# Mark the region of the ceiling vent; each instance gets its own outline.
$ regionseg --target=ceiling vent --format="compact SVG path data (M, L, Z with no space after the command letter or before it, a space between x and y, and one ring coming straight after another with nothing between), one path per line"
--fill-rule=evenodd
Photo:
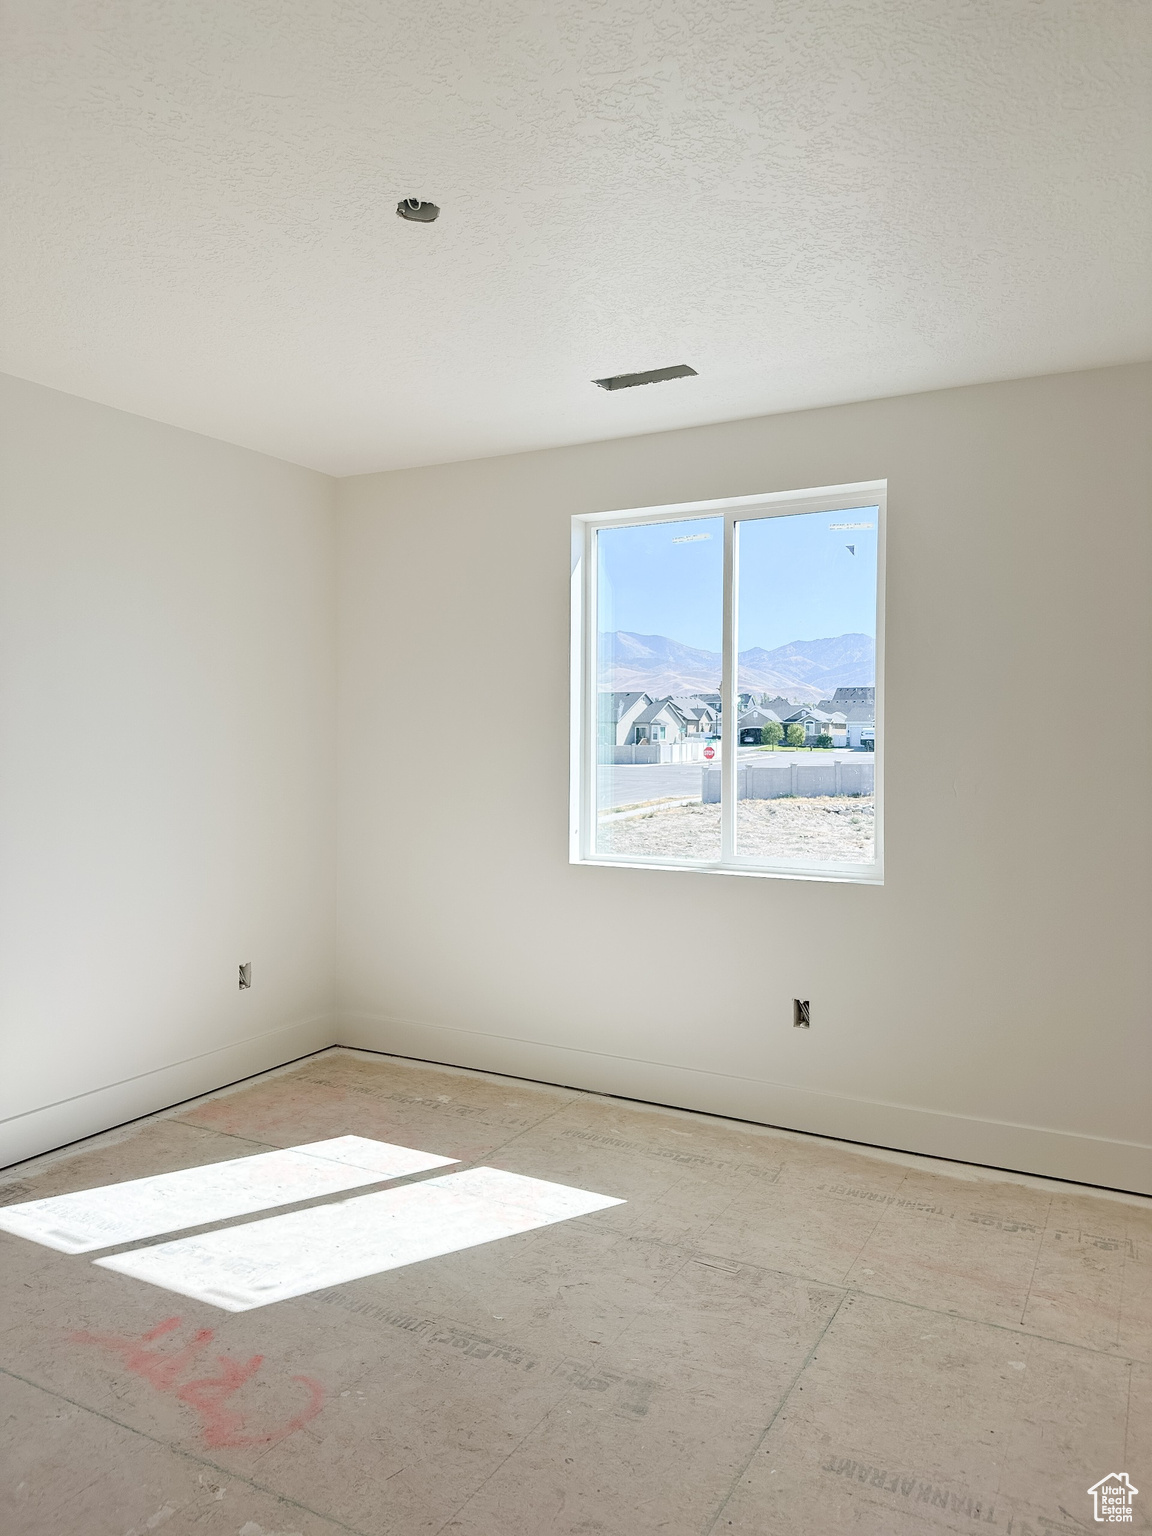
M418 222L433 222L438 218L440 211L439 206L431 202L413 198L405 198L398 203L396 210L398 216L406 220Z
M622 374L594 380L595 384L604 389L611 391L691 376L697 376L697 371L688 365L683 364L644 372Z

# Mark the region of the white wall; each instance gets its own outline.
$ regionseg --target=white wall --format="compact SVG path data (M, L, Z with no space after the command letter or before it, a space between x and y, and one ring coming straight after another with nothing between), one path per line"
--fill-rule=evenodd
M334 487L325 476L17 380L0 379L5 440L0 519L0 870L1 1164L332 1043L334 1036ZM238 991L237 965L252 961L253 989Z
M41 1150L335 1041L481 1066L930 1152L1152 1191L1148 930L1152 891L1152 582L1151 367L1143 366L987 386L342 482L340 1022L334 1021L334 483L303 469L15 380L0 380L6 436L0 521L0 1163ZM889 478L887 884L880 888L573 866L566 863L568 566L570 513L885 477ZM468 690L532 721L505 755L488 747L488 728L441 736ZM940 793L940 747L917 729L925 713L975 726L946 749L952 775ZM813 1030L791 1030L792 996L813 999ZM237 991L239 961L254 962L254 989Z
M1152 1192L1149 951L1152 722L1150 367L1140 366L962 389L511 457L357 478L341 483L341 1042L533 1076L929 1152ZM883 888L568 865L567 858L569 517L572 513L857 481L888 477L887 880ZM442 723L475 718L473 709L445 708L475 691L515 743L502 754L484 723L454 733ZM971 725L946 745L918 729L925 715ZM812 1031L791 1029L792 996L812 999Z

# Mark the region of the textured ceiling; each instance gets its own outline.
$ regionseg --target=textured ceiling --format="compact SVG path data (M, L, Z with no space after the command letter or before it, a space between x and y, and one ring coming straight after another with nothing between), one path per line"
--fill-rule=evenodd
M1136 0L249 0L5 0L2 130L5 191L0 369L68 391L340 474L463 458L956 384L1126 361L1152 354L1152 3ZM592 378L686 362L700 377L612 393L593 388ZM438 224L404 224L393 211L406 194L441 203Z

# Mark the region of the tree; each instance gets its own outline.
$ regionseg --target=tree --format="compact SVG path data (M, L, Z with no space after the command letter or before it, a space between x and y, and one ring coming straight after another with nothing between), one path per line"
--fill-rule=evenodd
M762 727L760 732L762 745L766 747L776 747L782 741L784 733L780 724L774 721Z
M833 745L833 737L828 734L822 733L816 737L814 744L816 748L825 749L830 749Z
M793 747L800 747L804 745L804 731L802 726L796 722L787 726L785 741L786 745Z

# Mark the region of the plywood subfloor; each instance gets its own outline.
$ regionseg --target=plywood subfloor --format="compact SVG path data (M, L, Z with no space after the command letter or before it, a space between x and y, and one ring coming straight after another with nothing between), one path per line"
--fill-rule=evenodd
M236 1315L1 1232L0 1341L4 1463L0 1527L11 1536L290 1536L543 1536L626 1536L653 1531L673 1536L890 1536L962 1531L1034 1536L1094 1529L1089 1485L1124 1470L1137 1488L1132 1530L1152 1527L1152 1202L984 1172L479 1074L336 1051L11 1171L0 1191L3 1202L32 1199L340 1135L366 1136L624 1198L612 1209Z

